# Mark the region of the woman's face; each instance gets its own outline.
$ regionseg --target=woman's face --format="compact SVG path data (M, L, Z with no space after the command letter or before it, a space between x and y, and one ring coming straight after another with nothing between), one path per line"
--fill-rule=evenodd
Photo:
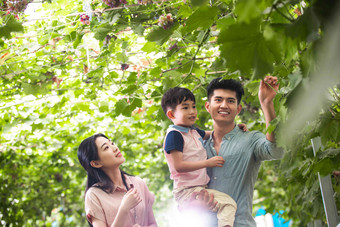
M96 168L112 168L119 167L123 162L124 164L125 159L119 149L113 142L108 139L104 137L98 137L95 142L97 146L98 152L99 160L96 160L96 162L99 166Z

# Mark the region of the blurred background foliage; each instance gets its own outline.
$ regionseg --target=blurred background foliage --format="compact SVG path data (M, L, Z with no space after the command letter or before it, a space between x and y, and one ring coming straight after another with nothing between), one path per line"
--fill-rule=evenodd
M0 219L3 226L86 226L83 201L86 176L77 159L77 147L81 141L92 134L100 132L105 134L118 144L127 159L123 170L146 179L149 188L156 196L154 207L155 215L160 226L168 226L172 184L162 150L164 133L169 123L160 107L161 96L169 87L182 86L191 89L196 96L199 115L197 125L203 129L212 129L210 117L205 110L206 86L214 77L236 78L244 84L246 93L242 103L244 109L236 121L246 123L250 130L266 132L264 118L259 106L257 94L260 79L269 74L279 77L280 89L275 101L277 116L268 130L276 130L279 145L285 148L286 153L283 160L263 163L259 174L254 197L254 211L263 205L269 213L284 209L283 217L293 220L294 226L304 226L312 220L319 219L326 223L317 175L331 175L335 198L339 213L340 201L340 75L340 43L339 2L335 0L176 0L172 1L136 0L41 0L0 0L0 134L0 192ZM312 138L321 138L323 147L314 157L311 145Z

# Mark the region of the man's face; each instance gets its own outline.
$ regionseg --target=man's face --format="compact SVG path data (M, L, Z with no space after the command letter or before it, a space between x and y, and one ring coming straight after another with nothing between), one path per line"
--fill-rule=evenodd
M205 106L207 111L209 112L213 120L217 123L228 124L232 123L233 125L236 115L241 111L242 107L240 104L237 104L236 92L231 90L221 89L216 89L208 102L206 102Z

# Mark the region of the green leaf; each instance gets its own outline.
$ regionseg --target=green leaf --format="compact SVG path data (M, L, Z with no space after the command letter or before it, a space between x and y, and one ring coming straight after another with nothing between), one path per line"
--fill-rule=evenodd
M147 40L152 42L156 42L159 45L161 45L166 42L177 28L178 28L179 24L176 22L174 22L174 23L171 27L167 29L162 29L164 28L160 27L159 26L153 29L152 30L146 37Z
M77 48L77 47L81 42L82 38L84 34L82 33L76 33L76 37L73 43L73 48Z
M0 24L0 38L5 37L3 38L10 39L11 37L11 33L14 32L23 32L24 28L23 28L22 24L15 20L14 16L10 14L5 16L2 19L3 22L5 22L4 24Z
M134 93L139 88L135 85L130 85L125 89L120 92L125 95L130 95Z
M177 14L177 17L180 18L185 18L189 17L192 13L192 9L188 6L190 5L185 5L187 4L183 5L182 5Z
M340 130L339 128L340 125L338 121L339 120L333 119L328 115L325 115L320 123L318 128L317 130L320 134L322 141L323 144L327 144L327 141L334 140L332 141L336 141L337 138Z
M100 77L102 76L104 68L101 66L97 68L93 70L92 70L89 72L88 72L87 76L90 77L98 77L96 76Z
M252 21L255 18L259 17L261 14L262 13L260 8L258 7L259 3L259 1L255 0L241 0L237 2L234 13L235 12L237 14L238 18L239 21L242 22L248 23Z
M127 101L126 99L122 99L118 101L115 105L115 113L114 111L115 116L116 116L120 115L123 111L124 110L125 110L128 105Z
M229 17L224 17L218 20L217 20L216 24L218 29L224 29L230 25L235 23L236 20L231 16L227 16Z
M128 62L128 57L127 57L125 52L120 52L122 53L117 53L116 56L116 58L118 61L119 62L122 64L124 64Z
M191 2L194 7L198 7L204 5L208 3L208 0L191 0Z
M99 27L93 29L93 32L95 32L94 38L101 41L101 40L105 40L104 39L108 33L113 31L113 26L109 24L105 24L98 26Z
M158 49L157 45L153 42L147 42L142 48L143 51L147 53L151 53L158 50Z
M189 33L199 28L204 30L210 28L214 22L216 18L216 17L220 11L217 7L211 7L206 6L199 8L187 19L186 24L183 30L187 33Z
M260 80L252 80L254 81L250 81L245 84L244 87L252 96L257 96L258 94L259 87L260 83Z
M101 102L99 107L99 111L102 112L108 112L109 110L109 106L108 102Z
M111 17L111 21L109 23L110 25L114 25L119 19L121 16L121 14L117 13L115 14Z
M81 103L76 103L76 104L72 106L71 111L81 111L88 112L90 110L89 105L90 104L83 102L79 102Z
M279 43L273 38L272 40L267 40L260 31L259 22L254 22L250 24L243 24L245 23L231 25L224 30L222 30L218 38L218 42L220 45L221 55L226 61L227 66L233 71L240 70L242 74L249 75L253 68L253 79L262 79L265 75L272 72L274 63L280 60L281 54L279 47Z
M143 36L144 34L144 32L145 28L141 25L143 24L140 24L132 26L132 31L133 29L134 33L140 36Z
M313 41L319 38L318 30L320 25L320 23L314 12L311 8L307 8L304 13L295 20L292 24L288 24L286 27L286 32L287 36L289 36L300 41Z

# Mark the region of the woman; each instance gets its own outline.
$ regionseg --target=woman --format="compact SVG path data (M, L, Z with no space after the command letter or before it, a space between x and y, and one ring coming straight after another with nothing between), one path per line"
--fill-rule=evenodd
M87 182L85 198L85 208L87 219L90 225L96 227L106 226L117 227L155 227L157 226L152 209L152 205L154 201L154 196L149 191L143 180L138 177L128 175L120 169L120 165L124 163L125 159L116 145L112 142L103 134L96 134L82 141L78 149L78 158L82 166L87 172Z

